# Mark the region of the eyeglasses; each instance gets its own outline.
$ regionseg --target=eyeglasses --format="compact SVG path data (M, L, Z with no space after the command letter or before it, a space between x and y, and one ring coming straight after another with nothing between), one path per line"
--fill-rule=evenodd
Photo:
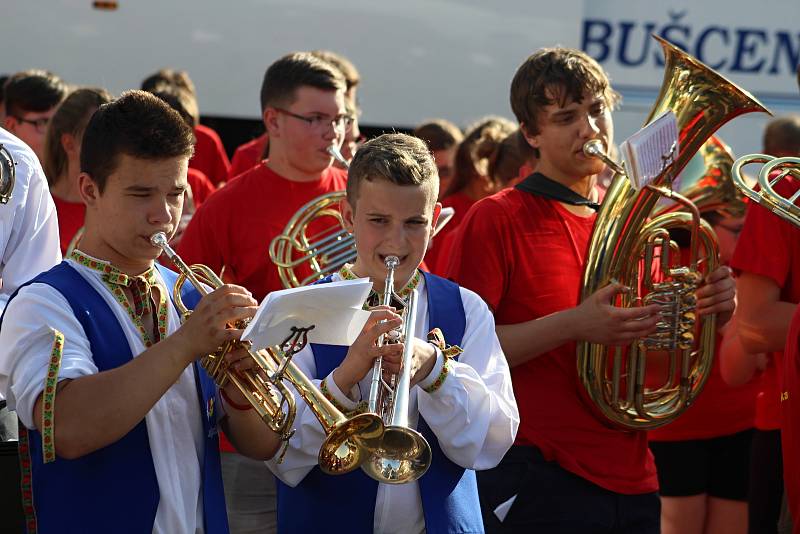
M12 115L15 119L22 123L26 123L31 125L35 128L38 133L45 133L50 120L49 116L35 119L26 119L20 116Z
M277 111L293 118L306 122L311 128L317 132L325 132L329 127L333 127L334 130L342 133L352 126L354 120L352 116L346 115L339 115L333 118L322 115L316 115L309 117L297 114L281 108L276 108Z

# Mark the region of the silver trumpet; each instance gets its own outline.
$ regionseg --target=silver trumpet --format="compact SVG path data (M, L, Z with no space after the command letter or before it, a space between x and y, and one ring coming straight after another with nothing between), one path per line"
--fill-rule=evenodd
M424 475L430 465L432 454L427 440L418 432L408 427L408 406L410 391L410 377L418 294L417 290L413 290L404 304L402 338L392 333L382 336L378 343L380 347L387 343L405 342L400 373L384 376L381 356L375 360L370 390L368 411L380 415L384 422L385 429L380 446L370 454L361 466L362 470L372 478L380 482L390 484L401 484L414 481ZM387 273L382 304L391 307L393 298L401 300L394 292L394 272L399 264L399 259L395 256L388 256L385 261Z

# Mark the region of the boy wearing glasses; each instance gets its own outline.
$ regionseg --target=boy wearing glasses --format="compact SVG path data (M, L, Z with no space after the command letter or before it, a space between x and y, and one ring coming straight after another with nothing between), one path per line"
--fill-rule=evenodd
M341 153L347 161L351 160L361 136L358 126L358 116L360 112L358 108L356 92L361 80L359 72L353 64L344 56L328 50L314 50L311 54L327 62L341 72L345 79L346 87L344 95L348 118L344 141L341 148ZM263 159L268 158L268 135L266 132L260 136L238 147L233 156L228 176L228 181L257 165Z
M65 83L55 74L41 70L30 70L14 74L7 82L5 86L5 112L4 127L31 147L40 161L44 159L44 142L48 124L58 105L65 97L68 91Z
M269 243L278 235L301 206L322 194L345 189L347 172L331 167L333 159L328 150L341 144L345 130L345 81L339 71L326 62L307 52L289 53L275 62L266 71L261 90L263 116L270 142L269 158L244 173L213 194L196 212L183 235L178 251L187 263L204 263L216 272L224 271L223 280L246 287L259 302L271 291L282 289L279 273L269 257ZM223 444L223 471L231 531L246 531L258 528L266 532L275 526L274 479L262 462L252 461L234 453Z

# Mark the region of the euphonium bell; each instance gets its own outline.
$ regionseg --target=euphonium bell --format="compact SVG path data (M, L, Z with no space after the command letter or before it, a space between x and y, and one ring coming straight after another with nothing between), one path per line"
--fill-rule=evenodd
M372 413L357 414L350 419L335 408L291 360L295 350L305 344L304 338L299 346L295 337L291 336L279 346L257 351L250 349L249 343L237 341L228 342L218 351L203 357L199 362L219 387L223 387L231 381L253 407L265 423L286 443L291 437L296 410L295 400L282 381L287 379L319 420L326 434L326 438L319 452L318 460L321 470L328 474L342 474L358 469L370 451L378 447L383 433L383 424L380 417ZM150 237L153 245L160 247L179 270L180 275L173 289L173 298L176 307L185 320L191 313L183 303L181 290L187 279L202 296L223 285L222 280L205 265L187 265L169 245L165 233L159 232ZM229 366L224 357L230 350L242 345L246 346L250 357L257 364L255 369L239 371ZM243 329L247 323L241 322L233 326Z
M368 410L382 416L385 426L384 434L379 448L372 453L362 465L362 469L372 478L380 482L390 484L400 484L414 481L421 477L430 466L432 455L428 442L421 434L408 426L408 406L410 391L410 376L418 293L414 288L404 303L402 339L404 346L401 368L399 375L392 374L386 377L382 366L382 358L376 358L372 373ZM391 306L394 300L403 300L394 293L394 270L399 264L399 259L395 256L388 256L385 261L387 272L382 302L383 306ZM389 342L398 342L397 337L393 340L384 335L379 341L379 345Z
M598 213L586 258L582 292L583 299L615 280L631 288L631 293L622 295L618 305L631 306L652 301L662 304L664 318L654 335L625 348L582 342L578 344L578 373L587 396L600 414L613 424L624 429L653 429L674 420L694 401L709 375L714 352L716 316L704 316L696 326L694 291L704 276L717 265L718 255L714 234L708 224L698 220L697 211L671 191L672 180L713 133L730 119L745 113L766 110L755 98L694 58L659 37L654 37L661 43L665 56L665 76L659 96L646 122L670 110L676 115L681 149L650 185L636 192L624 172L617 173ZM653 350L669 353L668 377L660 387L648 388L645 384L646 353ZM670 236L670 230L688 229L693 241L688 267L678 260L680 249ZM682 202L689 212L663 214L651 219L656 202L663 196L670 196ZM660 268L654 269L653 260L659 260Z

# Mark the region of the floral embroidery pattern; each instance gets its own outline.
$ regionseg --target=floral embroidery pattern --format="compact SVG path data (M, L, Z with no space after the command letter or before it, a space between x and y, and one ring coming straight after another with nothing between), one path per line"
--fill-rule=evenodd
M54 440L54 417L56 390L63 351L64 341L64 336L59 330L54 330L54 340L45 383L42 406L42 445L43 463L47 464L56 460Z
M128 314L138 331L145 346L149 347L167 336L168 314L166 289L160 285L159 280L153 267L135 279L143 278L149 286L159 286L159 300L156 321L158 333L158 339L153 340L142 323L141 314L147 311L145 307L149 307L149 296L145 305L144 301L131 303L122 288L128 286L134 278L122 273L108 262L103 261L92 258L75 249L69 257L84 266L103 274L103 282L119 303Z

